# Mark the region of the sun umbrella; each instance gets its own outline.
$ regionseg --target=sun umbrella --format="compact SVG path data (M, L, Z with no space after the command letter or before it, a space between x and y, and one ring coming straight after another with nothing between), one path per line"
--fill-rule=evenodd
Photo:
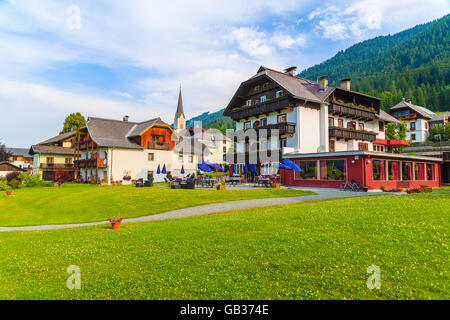
M209 172L213 172L213 169L203 162L202 162L198 164L198 169L204 172L211 173Z
M164 164L162 172L162 174L167 174L166 165Z
M246 173L247 175L249 170L247 169L249 169L247 164L245 164L244 171L245 175Z
M181 174L184 175L185 173L185 169L183 164L181 171Z
M208 165L210 167L214 170L218 170L220 172L224 172L224 170L221 166L205 161L204 160L204 164Z
M281 169L291 170L293 169L288 166L284 164L273 164L273 167Z
M158 175L161 174L161 168L159 164L158 166L157 173Z
M283 159L283 164L289 167L295 172L302 172L301 168L296 164L293 162L287 159L285 159L284 161Z

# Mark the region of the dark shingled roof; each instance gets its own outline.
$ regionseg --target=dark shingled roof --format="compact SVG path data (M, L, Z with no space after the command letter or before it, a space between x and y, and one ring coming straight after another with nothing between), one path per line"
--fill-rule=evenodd
M399 109L403 108L407 108L411 109L423 117L427 119L431 119L434 115L435 114L431 111L423 107L415 105L411 103L404 100L402 101L390 109L390 111Z
M450 115L450 112L444 112L442 113L438 113L433 116L430 121L445 121L445 120L449 119Z
M394 123L400 123L402 122L398 120L390 115L384 111L380 109L380 114L377 114L377 118L384 121Z
M30 158L29 151L29 149L25 148L6 148L6 151L10 153L14 156L21 156L26 158Z
M41 145L45 145L52 144L64 141L71 138L75 135L77 131L72 131L67 133L61 134L59 135L47 140L40 143L38 144Z
M24 169L14 165L6 161L2 161L4 162L0 162L0 168L5 167L3 166L9 167L14 170L3 170L3 169L0 171L19 171L23 172L27 170L24 170Z
M92 139L101 147L113 147L135 149L145 149L130 138L139 136L143 133L150 127L156 124L170 126L159 118L154 119L139 123L124 121L99 118L89 118L86 125Z
M52 154L73 155L74 155L74 149L70 148L66 148L57 146L37 145L33 145L30 150L28 154L33 155L37 153Z
M321 91L317 82L301 78L282 72L261 66L256 75L255 75L248 80L242 83L225 110L224 115L228 115L228 113L232 107L236 107L235 104L241 90L244 87L255 79L265 75L283 88L296 99L306 100L310 102L321 103L325 103L325 100L335 91L345 91L357 95L380 101L380 99L372 96L334 86L328 86L325 91Z

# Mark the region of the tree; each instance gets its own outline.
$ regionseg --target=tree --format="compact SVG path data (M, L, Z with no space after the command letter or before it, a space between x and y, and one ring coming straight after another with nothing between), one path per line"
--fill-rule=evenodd
M0 142L0 161L7 161L12 154L6 150L6 146L2 143L1 144L1 139Z
M63 129L60 133L61 134L70 132L78 129L78 128L86 123L85 117L78 112L77 113L73 113L71 114L65 119Z
M406 135L409 130L407 127L407 122L405 121L400 122L402 123L388 123L385 128L385 131L386 139L391 140L404 140L406 139ZM403 151L403 147L395 147L393 151L397 153L401 153Z

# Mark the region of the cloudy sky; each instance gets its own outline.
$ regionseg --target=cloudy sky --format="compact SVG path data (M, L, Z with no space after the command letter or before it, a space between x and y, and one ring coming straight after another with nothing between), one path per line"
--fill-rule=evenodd
M396 32L440 17L450 12L450 0L363 0L357 1L275 0L192 0L188 1L174 0L157 1L151 0L0 0L0 139L10 147L27 147L57 134L61 130L65 115L80 111L83 115L119 119L128 114L133 122L159 117L172 124L180 83L182 87L187 118L209 111L217 111L227 104L240 82L254 74L260 65L281 69L295 64L301 70L333 56L339 51L359 41Z

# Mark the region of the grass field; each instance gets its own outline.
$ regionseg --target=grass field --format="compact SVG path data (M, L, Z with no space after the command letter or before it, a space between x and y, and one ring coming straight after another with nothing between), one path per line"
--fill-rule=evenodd
M298 196L315 194L307 191L280 189L261 189L220 191L214 190L171 190L167 188L136 188L131 186L111 187L106 187L86 185L72 185L68 184L57 188L24 188L14 191L15 197L6 197L0 196L0 227L19 226L30 226L48 224L61 224L104 221L115 216L121 216L125 218L131 218L156 214L172 210L207 204L247 199L255 199Z
M446 193L435 194L389 195L301 203L287 206L256 209L175 220L129 224L119 231L106 230L104 226L52 231L0 233L0 299L272 299L450 299L448 260L449 262L449 220L450 194ZM82 290L69 291L66 287L68 265L76 265L81 268ZM366 285L367 269L371 264L381 267L381 290L369 290Z

